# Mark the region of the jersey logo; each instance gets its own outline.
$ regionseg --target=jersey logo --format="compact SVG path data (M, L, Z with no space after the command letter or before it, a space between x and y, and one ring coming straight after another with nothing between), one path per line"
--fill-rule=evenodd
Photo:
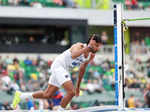
M72 62L73 67L74 66L77 66L78 63L76 62Z
M65 78L68 78L70 76L66 75L65 74Z
M72 66L79 66L83 61L84 60L80 58L76 58L72 63Z

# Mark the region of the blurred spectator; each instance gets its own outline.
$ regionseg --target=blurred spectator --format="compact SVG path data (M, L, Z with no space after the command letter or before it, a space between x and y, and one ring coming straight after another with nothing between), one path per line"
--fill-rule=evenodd
M66 7L71 7L71 8L75 7L75 4L73 0L63 0L63 1L66 5Z
M95 90L95 88L94 88L91 80L88 80L87 86L86 87L88 94L92 94Z
M66 46L70 43L68 43L68 39L67 38L63 38L60 42L60 45L62 46Z
M53 0L54 2L55 3L61 6L62 4L63 6L63 1L61 0Z
M0 90L4 91L8 91L9 90L8 85L5 84L2 80L1 78L0 81Z
M138 9L139 8L138 5L138 0L131 0L132 6L131 5L132 9Z
M1 0L2 5L7 6L8 4L8 0Z
M3 64L10 65L8 64L13 64L13 60L8 56L6 56L4 60L6 61L4 61L5 63Z
M99 1L100 2L99 6L95 7L99 9L106 10L110 9L110 0L102 0L104 1L98 0L97 3ZM98 7L99 7L100 8L98 8Z
M91 94L96 92L101 93L102 91L100 87L100 85L99 85L97 80L93 80L92 82L92 80L88 80L87 87L86 85L86 89L89 95L90 94Z
M13 91L21 90L20 89L20 88L16 82L14 80L12 83L11 81L10 87L12 90Z
M31 59L28 57L24 60L24 64L29 65L33 64L32 63Z
M35 37L31 36L29 38L29 42L32 43L36 42L35 41ZM39 3L38 5L38 2L33 2L32 5L34 7L38 7Z
M141 53L146 54L147 50L146 52L146 45L144 39L142 39L141 42Z
M150 107L150 84L149 82L146 86L146 88L144 92L144 98L145 102L149 109Z
M2 64L3 60L1 55L0 58L0 64Z
M34 110L34 104L32 100L27 98L26 99L27 105L27 109L30 110Z
M98 100L96 100L93 105L94 106L100 106L100 104Z
M9 86L11 82L11 80L9 76L5 76L1 77L1 79L5 85L6 87L10 87Z
M45 44L48 43L49 36L47 35L45 35L41 41L41 42Z
M125 0L125 3L126 9L131 10L132 5L131 0Z
M108 40L108 37L106 32L104 30L101 35L101 37L103 45L106 45Z
M28 92L29 91L36 91L40 89L40 82L37 80L29 80L27 84L26 84Z
M127 102L127 106L130 108L136 108L136 104L135 97L133 94L128 98Z
M77 103L71 102L70 107L71 105L71 110L75 110L79 109L79 105Z
M19 4L19 0L8 0L9 5L14 6L18 6Z
M3 105L3 109L6 110L13 110L8 102L5 102Z
M26 84L23 80L21 81L20 82L20 87L21 91L25 91L23 92L27 91Z
M150 37L148 33L147 33L144 40L146 45L146 46L150 46Z
M138 30L136 33L135 31L135 35L134 39L140 41L142 38L142 36L140 32Z
M138 99L140 98L136 99L136 108L143 108L144 104Z
M2 103L0 103L0 110L4 109L3 108Z
M37 1L31 3L31 7L38 8L42 8L43 7L41 3ZM35 38L31 36L29 39L31 40L29 40L31 43L35 41L34 39Z
M20 0L19 4L22 6L30 6L29 0Z

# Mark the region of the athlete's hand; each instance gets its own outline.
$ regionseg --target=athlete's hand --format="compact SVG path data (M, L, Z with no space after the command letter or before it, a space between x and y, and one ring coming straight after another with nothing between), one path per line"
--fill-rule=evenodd
M95 33L90 40L89 45L92 46L93 46L93 41L96 41L94 39Z
M90 61L94 59L95 55L95 53L91 53L90 56L90 60L89 58Z
M90 47L90 52L95 53L95 40L94 39L95 33L90 40L89 44L88 45L89 49Z
M75 95L78 97L80 93L80 89L78 88L76 88Z

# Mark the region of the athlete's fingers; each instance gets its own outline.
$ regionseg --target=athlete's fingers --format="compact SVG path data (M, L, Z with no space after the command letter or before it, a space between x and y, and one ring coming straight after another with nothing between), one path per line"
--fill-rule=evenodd
M95 35L94 33L91 39L92 41L94 39Z
M95 53L91 53L91 58L94 58L95 57Z
M90 59L88 60L93 60L94 56L95 58L95 53L91 53L90 55Z

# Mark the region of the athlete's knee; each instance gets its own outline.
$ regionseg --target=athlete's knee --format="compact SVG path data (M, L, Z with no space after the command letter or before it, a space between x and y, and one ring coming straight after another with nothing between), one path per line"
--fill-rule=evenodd
M44 97L44 98L48 99L52 98L52 94L51 93L47 93L45 91L43 95Z
M74 95L75 97L75 91L73 89L69 91L68 90L67 94L73 97Z

